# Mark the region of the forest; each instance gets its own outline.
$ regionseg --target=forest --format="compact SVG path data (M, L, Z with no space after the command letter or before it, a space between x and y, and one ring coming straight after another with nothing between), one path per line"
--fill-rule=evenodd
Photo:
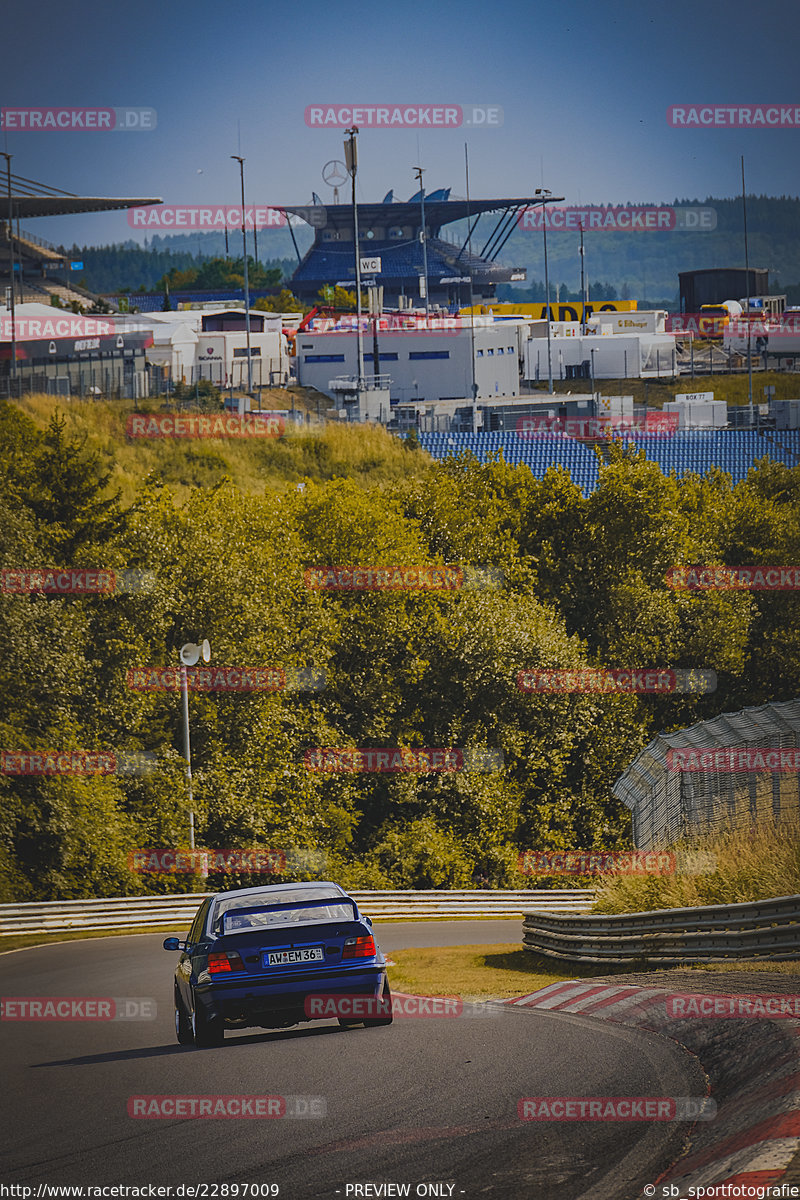
M618 849L630 846L630 815L610 793L616 779L653 734L747 705L795 697L800 663L800 606L797 592L681 591L667 585L671 566L697 563L800 563L800 470L765 460L736 488L721 470L676 480L634 453L612 445L596 491L586 499L560 467L537 481L526 467L462 458L436 465L418 446L374 429L313 426L246 446L216 442L127 447L122 406L82 405L80 420L51 400L39 413L8 402L0 408L0 554L5 572L47 567L139 572L147 587L88 595L20 594L4 584L0 599L0 746L7 754L79 751L150 755L152 770L136 775L0 775L0 901L198 889L192 874L134 874L127 865L136 848L188 848L188 807L179 692L132 689L131 671L177 667L180 645L209 639L215 669L271 669L298 686L189 694L198 847L324 854L331 877L359 887L465 887L483 876L494 886L534 886L516 867L521 851L549 849ZM519 673L533 668L698 668L718 673L712 694L555 694L520 690ZM382 772L309 770L310 754L325 749L463 750L463 769ZM474 587L338 590L308 585L315 570L347 566L453 568ZM210 887L259 881L245 872L210 877ZM137 477L119 487L122 462L135 462ZM466 769L484 756L494 769Z

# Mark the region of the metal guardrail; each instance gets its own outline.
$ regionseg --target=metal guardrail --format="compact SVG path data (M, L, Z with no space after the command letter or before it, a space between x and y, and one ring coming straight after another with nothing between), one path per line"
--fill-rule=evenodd
M611 916L585 915L578 918L526 913L523 923L523 949L565 961L609 964L642 963L669 965L726 960L756 959L782 961L800 959L800 894L750 903L664 910Z
M197 893L0 905L0 937L14 934L49 933L76 930L94 931L108 929L187 927L204 897L213 893ZM589 911L595 894L592 889L499 891L482 890L460 891L354 891L350 893L365 914L375 918L513 917L535 908L543 912L580 913Z

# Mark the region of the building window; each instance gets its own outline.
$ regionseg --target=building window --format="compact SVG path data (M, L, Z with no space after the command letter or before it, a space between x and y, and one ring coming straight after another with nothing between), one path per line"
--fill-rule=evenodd
M387 352L385 353L380 353L379 356L380 361L398 361L398 352Z
M409 353L409 360L416 361L416 360L439 359L449 359L450 355L449 350L436 350L432 351L418 351Z
M494 349L490 347L487 351L487 354L489 357L494 356Z
M507 353L511 354L514 353L514 348L512 347L508 347L507 349Z
M481 359L484 355L484 351L482 349L478 349L476 353L476 357Z
M307 353L304 357L304 363L345 363L345 358L344 354L314 354L308 355Z
M247 358L247 346L240 348L234 348L233 353L234 358ZM251 347L250 357L260 357L261 353L261 347Z
M505 354L504 348L501 347L497 349L497 354L500 355L504 355L504 352Z

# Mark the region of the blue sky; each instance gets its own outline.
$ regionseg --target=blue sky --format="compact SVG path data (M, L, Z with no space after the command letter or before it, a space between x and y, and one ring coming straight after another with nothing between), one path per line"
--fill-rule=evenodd
M3 23L19 66L3 72L2 106L137 106L157 109L159 126L149 133L3 131L0 145L14 155L13 171L81 194L153 196L172 204L235 203L239 193L238 166L229 155L245 154L248 201L307 204L314 189L328 202L332 194L319 175L326 160L343 157L340 130L307 128L303 115L307 104L476 104L502 107L503 127L490 129L364 130L360 138L359 200L379 201L391 187L399 199L414 193L413 166L426 166L426 187L464 192L464 141L469 143L472 197L528 195L542 183L570 203L654 202L736 195L740 188L740 155L745 154L748 192L800 195L800 130L671 129L665 116L669 104L800 103L797 51L800 16L793 0L674 0L668 5L646 0L502 1L494 5L474 0L381 4L244 0L119 4L41 0L35 6L15 6ZM32 231L53 241L101 244L132 237L125 213L30 221Z

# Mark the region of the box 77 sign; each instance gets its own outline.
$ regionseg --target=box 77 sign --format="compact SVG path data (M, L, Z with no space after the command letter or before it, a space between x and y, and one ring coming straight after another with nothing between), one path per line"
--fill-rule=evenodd
M371 275L380 274L382 269L382 262L380 257L360 257L360 272L364 275Z

